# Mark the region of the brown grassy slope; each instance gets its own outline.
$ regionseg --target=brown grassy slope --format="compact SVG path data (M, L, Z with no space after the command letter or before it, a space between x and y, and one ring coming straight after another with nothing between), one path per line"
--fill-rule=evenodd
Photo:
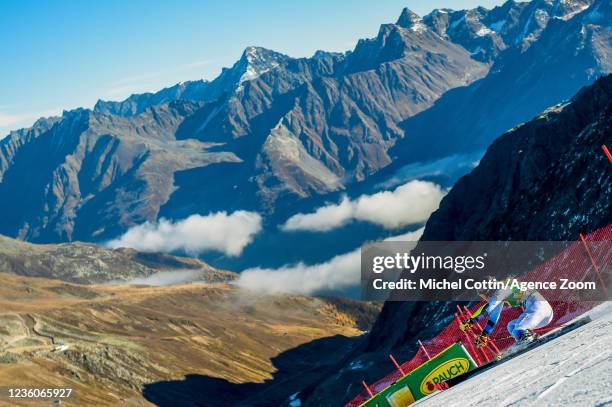
M261 296L223 284L211 285L187 285L166 287L77 285L39 278L24 277L0 273L0 386L41 387L74 387L76 396L61 405L148 405L141 395L143 385L163 380L179 380L189 373L224 379L233 383L259 383L271 378L276 369L270 360L285 351L314 340L333 335L355 336L370 324L377 307L370 309L361 304L351 308L350 303L324 299L298 296ZM62 351L52 351L61 343L69 347Z

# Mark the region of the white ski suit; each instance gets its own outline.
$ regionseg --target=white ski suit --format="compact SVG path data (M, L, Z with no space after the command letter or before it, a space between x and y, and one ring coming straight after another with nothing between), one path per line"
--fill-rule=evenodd
M518 340L525 331L537 329L547 326L553 320L553 311L550 305L538 291L531 291L523 292L519 294L511 289L499 289L489 299L486 312L489 316L489 319L484 330L487 335L491 333L501 314L505 302L510 302L509 299L516 301L517 299L524 308L524 312L516 319L509 322L507 328L509 333ZM522 298L515 298L518 294Z

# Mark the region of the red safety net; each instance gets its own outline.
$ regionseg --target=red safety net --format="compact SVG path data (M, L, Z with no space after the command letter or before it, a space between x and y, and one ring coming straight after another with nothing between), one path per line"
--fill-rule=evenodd
M612 264L612 253L610 242L612 238L612 223L574 242L553 258L520 276L520 281L553 281L560 277L572 276L574 281L596 280L601 281L606 270L604 265ZM433 357L455 342L461 342L479 366L494 360L498 351L506 349L514 343L506 328L509 322L517 318L523 312L519 307L505 308L491 336L494 344L476 348L473 334L460 330L458 316L436 336L425 343L410 360L400 364L402 372L410 372L428 360L428 356ZM556 328L568 322L596 306L600 302L586 302L570 291L552 291L538 290L553 307L554 316L552 321L547 327L537 330L540 334ZM393 372L368 387L375 395L398 380L403 375L396 368ZM369 399L370 395L364 391L348 403L344 407L357 407ZM456 312L462 317L468 316L480 306L482 302L469 308L462 306Z

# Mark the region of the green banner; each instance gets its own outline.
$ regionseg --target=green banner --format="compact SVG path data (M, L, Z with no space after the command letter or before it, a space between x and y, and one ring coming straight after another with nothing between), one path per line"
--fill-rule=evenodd
M363 407L405 407L426 396L437 390L436 385L440 383L465 373L477 367L470 355L460 343L455 343L447 348L431 359L407 374L369 400L362 404Z

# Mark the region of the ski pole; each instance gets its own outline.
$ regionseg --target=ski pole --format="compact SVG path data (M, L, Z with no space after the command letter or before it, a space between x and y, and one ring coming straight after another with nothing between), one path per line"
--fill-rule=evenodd
M497 337L493 338L497 341L505 340L509 339L513 339L515 338L511 335L507 336L501 337Z
M472 352L472 354L478 365L479 367L483 364L478 356L478 353L468 335L466 331L461 330L461 321L457 313L455 313L455 317L459 326L460 331L462 332L468 345L468 346Z
M489 342L487 341L483 346L478 348L481 352L486 361L489 362L489 358L485 352L485 350L489 350L488 348ZM475 323L479 330L481 335L484 330L477 321ZM478 337L472 328L473 327L470 327L470 331L474 338L475 339L479 338ZM469 318L471 318L471 314L469 310L464 306L466 313L467 314ZM492 350L490 351L494 353L493 358L493 359L496 357L499 352L499 350L496 354L495 352L496 351Z

